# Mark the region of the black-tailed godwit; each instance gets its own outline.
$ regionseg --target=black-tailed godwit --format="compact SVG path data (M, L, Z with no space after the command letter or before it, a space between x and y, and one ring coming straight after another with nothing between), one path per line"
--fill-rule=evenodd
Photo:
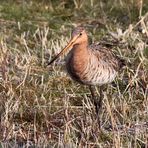
M102 104L102 93L101 86L104 84L110 83L114 80L117 75L120 68L124 65L124 61L118 57L109 49L104 47L99 44L93 43L95 44L88 45L88 37L86 32L84 28L82 27L76 27L72 33L72 37L67 46L57 55L49 62L49 66L51 64L59 57L69 50L69 52L66 58L66 67L67 71L73 80L85 85L88 85L93 99L96 110L97 116L99 116L98 114ZM95 86L99 86L100 90L100 97L98 98L95 97L95 94L92 86Z

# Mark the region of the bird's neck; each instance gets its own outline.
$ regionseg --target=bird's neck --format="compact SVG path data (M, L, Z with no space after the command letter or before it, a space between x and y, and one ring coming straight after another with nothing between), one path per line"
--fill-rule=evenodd
M87 52L88 47L87 49L88 46L88 42L86 42L88 41L84 42L80 44L76 44L73 46L74 52L84 52L82 53Z
M79 71L84 70L82 69L86 66L85 65L87 62L89 58L88 44L86 43L84 44L77 44L73 47L72 51L73 49L72 54L72 60L74 64L74 66L73 64L74 69L81 70Z

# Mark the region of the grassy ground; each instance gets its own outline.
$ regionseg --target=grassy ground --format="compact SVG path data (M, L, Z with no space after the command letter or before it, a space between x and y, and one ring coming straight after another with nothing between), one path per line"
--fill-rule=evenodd
M108 1L104 0L57 0L53 1L41 0L30 0L1 0L0 5L0 113L1 117L0 124L0 135L1 147L82 147L132 147L148 147L148 64L148 2L143 0L128 0L112 0ZM88 88L80 85L72 81L66 73L64 66L64 60L61 59L47 69L46 65L48 61L65 46L70 37L70 33L73 27L81 24L89 31L90 42L99 41L102 43L108 43L117 54L126 60L127 65L116 79L114 85L109 84L104 94L103 106L101 114L101 130L100 132L95 120L95 113Z

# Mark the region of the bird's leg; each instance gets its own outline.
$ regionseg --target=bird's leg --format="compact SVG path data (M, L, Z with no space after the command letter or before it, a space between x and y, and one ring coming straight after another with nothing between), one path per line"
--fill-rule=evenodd
M98 106L99 109L98 112L101 110L102 106L103 94L103 89L101 85L99 88L99 93Z
M96 114L98 114L99 109L98 106L98 101L95 94L95 90L94 90L93 86L89 86L89 87L91 94L93 102L93 103L95 107Z
M97 121L99 125L100 128L100 118L99 114L102 104L102 90L100 87L100 94L99 98L95 96L95 92L93 86L89 86L89 87L92 97L95 108L96 113L97 117Z

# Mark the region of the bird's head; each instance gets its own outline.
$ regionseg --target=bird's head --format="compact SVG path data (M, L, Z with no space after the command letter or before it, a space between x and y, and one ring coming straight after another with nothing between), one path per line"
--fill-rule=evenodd
M81 44L87 44L88 39L87 34L84 28L82 27L76 27L73 31L71 37L71 39L67 45L62 51L61 49L61 52L54 57L48 64L48 65L52 64L55 60L68 51L68 50L73 48L73 46Z

